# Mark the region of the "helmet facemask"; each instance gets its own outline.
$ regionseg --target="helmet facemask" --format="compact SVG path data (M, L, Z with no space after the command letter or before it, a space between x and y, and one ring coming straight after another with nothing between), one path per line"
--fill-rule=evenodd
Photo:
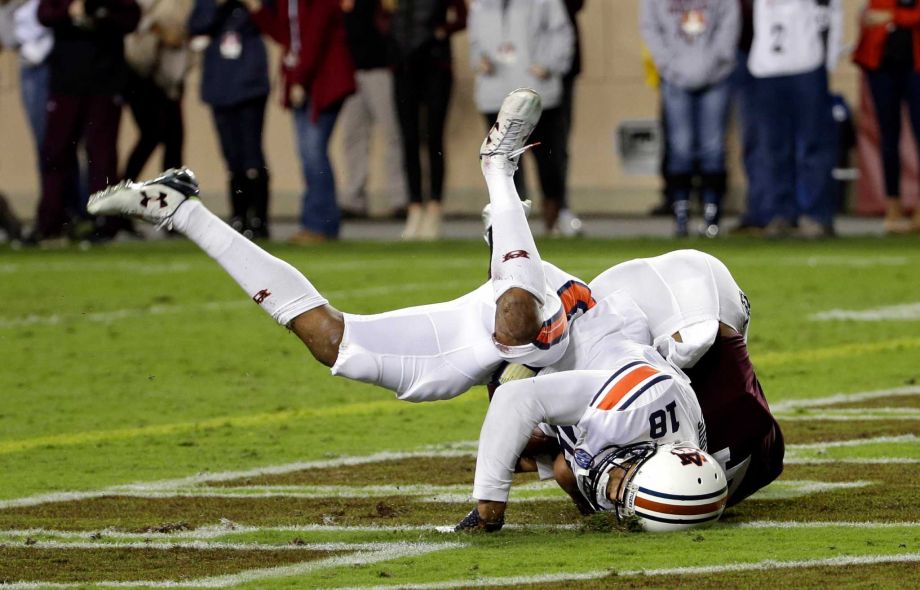
M587 469L577 469L576 478L580 490L596 511L614 511L618 521L623 522L633 513L628 500L636 494L628 494L633 478L643 463L653 456L657 450L656 442L641 442L629 445L607 447L595 456L592 466ZM607 493L611 479L618 482L615 493Z

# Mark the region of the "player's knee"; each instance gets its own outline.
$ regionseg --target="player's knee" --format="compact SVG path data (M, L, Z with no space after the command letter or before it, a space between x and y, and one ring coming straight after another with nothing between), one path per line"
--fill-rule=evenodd
M496 303L495 332L495 340L501 344L512 346L517 346L528 344L536 339L542 327L542 323L539 311L539 304L535 297L529 292L519 288L512 288L505 292Z
M316 360L327 366L333 366L337 360L338 352L344 333L344 318L341 312L328 305L323 305L298 315L288 326L301 340L307 347Z

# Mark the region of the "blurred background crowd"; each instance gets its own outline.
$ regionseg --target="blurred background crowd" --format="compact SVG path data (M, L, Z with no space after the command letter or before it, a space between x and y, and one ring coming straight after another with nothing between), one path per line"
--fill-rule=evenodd
M518 87L532 87L542 94L545 111L531 141L539 143L515 178L521 198L533 198L547 234L572 237L584 231L576 211L589 211L570 195L574 120L597 127L590 117L607 101L631 100L628 93L578 98L586 23L600 43L604 32L585 20L591 5L620 6L641 38L648 83L657 93L653 122L632 135L619 133L619 147L649 148L661 179L661 202L652 213L672 216L675 236L717 237L727 233L819 239L834 236L834 216L852 205L848 188L855 176L849 156L860 136L860 190L880 194L883 214L886 233L920 232L915 138L920 136L920 7L917 0L871 0L859 3L854 39L846 41L843 0L243 0L0 0L0 44L19 57L15 83L33 145L10 145L5 130L0 162L13 150L35 149L36 171L6 169L2 175L34 175L36 190L28 212L0 197L0 236L34 245L56 240L107 241L121 234L141 237L129 220L89 217L85 210L87 195L121 179L137 179L148 170L198 164L213 157L187 129L201 133L207 126L186 120L189 95L207 105L225 173L228 222L251 240L271 237L272 179L279 171L268 158L266 116L275 100L286 110L302 188L293 243L308 244L338 239L342 220L373 216L404 220L403 240L437 240L443 233L451 107L459 100L471 102L478 114L476 138L494 123L504 94ZM832 75L839 62L854 62L860 70L858 116L832 87ZM610 140L600 145L578 143L579 149L603 154L590 165L617 166ZM122 135L125 112L136 127L128 150ZM739 182L729 177L732 150L740 154ZM472 75L471 91L457 93L457 76ZM734 185L744 196L731 205L725 200ZM728 228L722 218L726 208L740 215ZM343 148L330 156L333 133ZM589 100L593 106L583 113L574 107ZM473 159L474 147L458 157ZM374 192L383 203L371 207Z

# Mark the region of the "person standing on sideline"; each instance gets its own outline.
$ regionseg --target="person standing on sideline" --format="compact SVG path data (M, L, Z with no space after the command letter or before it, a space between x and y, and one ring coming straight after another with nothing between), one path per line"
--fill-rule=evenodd
M576 79L582 71L582 58L580 30L578 24L577 15L584 8L585 0L565 0L565 5L574 34L574 53L570 69L563 77L563 91L562 104L565 134L564 167L564 185L569 186L570 139L572 126L574 101L574 90ZM560 232L564 235L579 235L582 231L582 223L569 208L561 209L558 224Z
M192 7L191 0L137 0L142 10L142 17L137 31L127 36L125 42L126 57L129 67L128 82L125 93L125 98L137 124L139 137L127 161L123 177L134 179L140 176L144 166L158 145L163 144L162 169L176 168L182 165L183 159L184 126L181 103L184 92L184 80L190 64L186 40L186 22Z
M902 105L906 103L915 142L920 141L920 3L916 0L870 0L860 17L860 38L852 60L865 72L872 97L879 129L887 206L884 222L885 233L904 233L910 231L920 231L920 206L915 209L912 221L908 221L902 208L900 197L901 191L900 145L902 113Z
M135 0L40 0L37 11L38 22L53 30L55 42L49 57L50 74L46 129L42 144L42 194L36 216L36 226L26 242L33 244L70 233L73 238L108 239L129 226L122 219L102 218L96 220L95 230L90 235L74 228L84 213L82 204L77 211L66 202L77 177L77 146L82 142L87 154L89 191L100 190L118 178L117 140L122 110L122 98L127 72L124 54L124 37L136 28L140 18L140 10Z
M336 198L335 178L328 152L329 141L343 101L355 91L354 68L347 44L340 0L291 0L265 5L261 0L243 0L259 28L278 43L282 50L281 68L284 86L282 103L293 113L296 138L306 187L300 217L300 230L289 240L293 243L304 245L338 239L341 217Z
M266 103L270 90L266 47L258 29L241 0L196 0L188 25L192 47L202 52L201 100L210 106L222 153L228 173L228 189L231 213L229 224L237 231L251 238L269 238L268 214L270 197L269 174L263 150L263 134Z
M479 0L471 6L469 22L470 63L476 74L475 103L489 126L494 125L504 97L516 88L533 88L542 98L544 111L531 136L530 142L540 144L534 151L543 195L542 208L544 225L548 234L557 231L560 211L567 207L565 174L566 130L563 102L563 76L570 71L574 49L574 32L562 0ZM526 199L523 173L520 166L514 178L519 195Z
M758 102L759 124L755 133L765 142L762 165L764 177L770 179L765 190L766 206L773 216L765 231L767 237L791 236L797 224L797 236L808 238L832 237L835 206L833 199L832 171L836 158L835 131L828 85L828 71L836 62L840 47L841 11L839 0L754 0L754 33L748 66L755 79Z
M397 106L402 134L404 161L410 201L405 228L401 236L407 240L434 240L440 236L441 228L443 190L445 173L444 132L453 82L451 36L466 27L467 3L463 0L397 0L391 29L398 53L395 78ZM428 158L429 200L424 204L420 148L425 143Z
M677 237L688 236L689 204L695 164L699 165L701 190L704 209L700 234L712 238L718 236L722 200L726 189L726 130L731 94L730 76L734 68L740 28L740 14L737 0L641 0L640 23L643 37L650 51L661 78L661 92L667 128L668 153L666 171Z
M393 50L392 40L384 28L389 29L391 16L383 7L380 0L341 0L348 43L356 69L355 75L357 92L345 101L341 114L341 122L345 153L345 185L340 196L340 207L344 217L362 218L369 216L366 189L369 173L369 160L372 125L376 125L381 134L385 149L384 158L390 214L397 217L405 213L408 198L401 137L396 109L392 65Z

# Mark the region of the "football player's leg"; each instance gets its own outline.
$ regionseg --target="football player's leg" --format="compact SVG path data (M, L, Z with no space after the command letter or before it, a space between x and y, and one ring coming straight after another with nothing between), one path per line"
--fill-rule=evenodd
M542 109L539 95L530 90L522 89L513 92L506 97L496 122L489 132L480 150L482 169L489 190L493 247L490 268L496 305L495 336L497 343L511 346L524 345L533 341L541 329L542 321L540 308L544 302L545 278L541 261L513 180L519 158L525 149L525 143L538 120Z
M262 307L277 323L291 328L307 346L316 359L330 367L335 361L344 329L343 315L331 307L310 281L291 265L273 256L238 233L211 212L197 199L198 185L193 173L186 169L169 170L159 177L143 183L126 182L92 195L88 207L91 213L133 215L162 226L168 226L186 236L223 267L255 303Z

